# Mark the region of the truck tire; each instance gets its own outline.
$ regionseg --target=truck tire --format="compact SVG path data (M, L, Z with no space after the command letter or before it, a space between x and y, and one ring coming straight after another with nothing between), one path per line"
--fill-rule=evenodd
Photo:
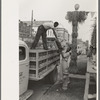
M50 78L50 83L53 84L57 81L58 76L57 67L55 67L55 69L51 72L49 76Z
M57 68L56 66L55 69L45 77L45 82L50 84L54 84L57 80L58 75Z

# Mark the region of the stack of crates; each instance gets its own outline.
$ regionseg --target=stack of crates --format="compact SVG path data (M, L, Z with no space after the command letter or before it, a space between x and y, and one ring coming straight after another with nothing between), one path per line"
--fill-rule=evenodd
M30 50L29 56L30 58L30 72L29 70L30 76L30 80L35 80L42 79L40 78L44 76L55 68L52 66L55 66L60 63L60 55L58 50Z

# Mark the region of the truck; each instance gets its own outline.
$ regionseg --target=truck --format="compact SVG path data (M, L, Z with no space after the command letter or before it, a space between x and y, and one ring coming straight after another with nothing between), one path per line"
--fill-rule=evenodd
M22 41L19 41L19 100L27 100L33 93L33 91L32 90L28 90L28 86L29 76L29 49L26 43Z
M27 45L25 42L20 40L19 45L19 90L20 100L25 100L30 97L33 93L33 91L31 90L27 90L28 88L28 81L31 80L37 81L43 79L47 80L45 81L50 81L50 83L55 83L57 80L57 66L59 65L60 61L60 54L55 42L53 41L48 43L49 49L50 50L39 49L39 48L31 50ZM24 98L26 99L21 99ZM51 48L52 47L54 48Z

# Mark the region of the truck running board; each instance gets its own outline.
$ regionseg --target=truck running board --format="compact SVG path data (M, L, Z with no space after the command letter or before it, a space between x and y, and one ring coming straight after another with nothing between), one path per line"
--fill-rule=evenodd
M26 92L21 95L20 94L19 100L26 100L33 94L33 90L27 90Z

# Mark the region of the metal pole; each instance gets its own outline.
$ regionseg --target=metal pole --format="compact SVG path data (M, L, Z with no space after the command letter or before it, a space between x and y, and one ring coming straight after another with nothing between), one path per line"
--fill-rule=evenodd
M32 38L32 33L33 21L33 9L32 11L31 22L31 31L30 34Z

